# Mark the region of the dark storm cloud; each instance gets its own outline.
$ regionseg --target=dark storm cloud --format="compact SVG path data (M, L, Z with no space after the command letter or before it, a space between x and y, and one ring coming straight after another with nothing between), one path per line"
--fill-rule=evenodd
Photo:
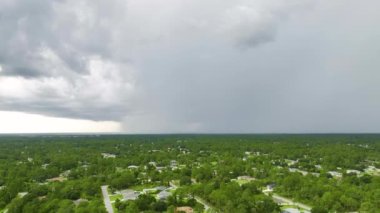
M380 92L377 56L379 49L379 31L376 25L379 16L376 10L380 3L374 0L368 1L364 4L354 1L254 0L223 1L211 0L178 1L174 0L128 0L94 1L86 0L45 1L5 0L0 2L0 95L0 109L37 113L46 115L97 120L110 120L122 122L126 132L316 132L379 131L378 126L380 102L377 97Z
M95 120L116 120L124 115L129 91L134 80L131 74L132 68L124 62L124 57L114 57L110 46L113 42L117 43L118 38L112 34L117 26L120 16L125 12L125 1L111 1L110 6L106 3L87 1L52 1L40 0L31 2L22 0L12 1L6 1L0 2L0 61L2 81L1 90L2 97L0 102L3 110L13 110L31 112L55 116L78 118L85 118ZM115 97L112 93L117 93L122 97Z

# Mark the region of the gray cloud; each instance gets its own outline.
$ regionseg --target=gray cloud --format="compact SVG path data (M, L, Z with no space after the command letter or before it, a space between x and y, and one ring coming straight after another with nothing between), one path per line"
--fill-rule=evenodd
M30 112L63 117L121 121L126 132L321 132L378 131L379 109L380 103L377 97L380 93L377 57L380 31L375 26L380 17L375 9L380 3L374 0L368 1L364 4L353 1L258 0L254 1L242 0L235 1L197 0L190 1L160 0L155 1L143 0L113 0L105 2L64 0L48 1L5 0L0 2L0 109Z

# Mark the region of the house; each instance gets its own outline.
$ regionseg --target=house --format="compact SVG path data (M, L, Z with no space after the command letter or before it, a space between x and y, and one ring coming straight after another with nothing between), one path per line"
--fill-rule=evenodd
M133 190L127 189L128 190L124 190L119 193L122 194L123 198L123 201L132 200L136 200L140 194L141 193Z
M67 170L63 172L59 175L62 177L68 177L70 175L71 171L72 170Z
M252 181L256 179L250 176L240 176L236 178L239 180Z
M272 184L268 184L266 187L266 190L269 191L273 191L273 190L275 186L275 185L273 182Z
M87 201L89 200L80 198L78 199L74 201L73 201L75 205L76 206L77 206L81 203L85 202L89 202Z
M380 176L380 169L379 169L374 166L368 166L365 170L365 172L371 175Z
M116 156L116 155L108 153L102 153L100 154L104 157L102 158L115 158Z
M343 175L339 172L335 171L329 171L328 174L329 174L335 178L341 178L342 176Z
M316 177L320 177L320 173L317 173L314 172L310 173L310 174Z
M58 177L56 177L52 178L46 180L49 182L62 182L67 180L67 178L60 176Z
M178 212L193 213L194 212L192 208L187 206L182 206L184 207L177 207L175 210L176 213Z
M346 170L346 173L349 174L353 174L360 175L361 173L361 171L357 170Z
M285 161L289 167L290 166L294 165L299 162L298 161L298 160L285 159Z
M18 196L21 198L28 194L28 192L20 192L19 191Z
M152 161L148 163L150 165L156 167L156 162Z
M170 166L173 167L177 167L177 161L175 160L171 160L170 162Z
M158 166L157 165L156 170L161 173L162 171L163 169L164 171L165 167Z
M302 174L304 176L305 176L309 173L306 171L304 171L299 169L293 168L289 168L289 172L298 172Z

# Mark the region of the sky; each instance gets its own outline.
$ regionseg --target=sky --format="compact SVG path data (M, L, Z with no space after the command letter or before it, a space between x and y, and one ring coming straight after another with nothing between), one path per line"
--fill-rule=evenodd
M380 12L380 0L234 0L114 0L102 1L80 0L0 0L0 133L87 132L160 133L351 133L380 132Z

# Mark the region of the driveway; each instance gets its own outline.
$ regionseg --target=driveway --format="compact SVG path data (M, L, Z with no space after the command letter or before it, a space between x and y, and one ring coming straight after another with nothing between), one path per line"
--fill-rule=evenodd
M103 194L103 198L106 209L108 213L114 213L111 202L109 196L108 191L108 187L106 184L105 186L101 186L102 194Z

